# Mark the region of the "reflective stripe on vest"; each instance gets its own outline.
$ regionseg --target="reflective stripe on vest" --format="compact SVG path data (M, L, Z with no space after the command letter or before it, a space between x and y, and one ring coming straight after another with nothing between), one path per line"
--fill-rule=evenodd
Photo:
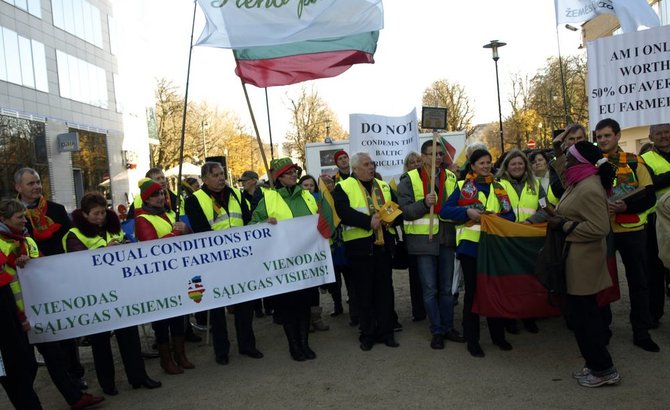
M230 189L231 193L231 197L228 202L228 213L221 207L218 215L214 216L214 199L203 190L198 190L193 194L197 199L202 210L212 230L221 230L245 225L242 218L241 201L241 193L236 189ZM232 199L233 195L238 200L236 201Z
M653 173L657 176L664 173L670 172L670 163L658 153L653 151L648 151L642 155L646 165L652 169ZM657 188L655 192L656 194L657 200L666 193L670 191L670 186L669 186L659 190Z
M526 220L536 213L539 203L539 188L540 184L539 181L535 181L535 192L533 193L528 186L528 182L525 183L520 198L513 186L508 180L502 179L500 183L506 191L510 200L511 205L515 212L516 222L522 222Z
M429 213L425 213L421 218L411 221L404 221L404 230L406 234L423 235L429 235L430 231L429 227L430 223ZM425 199L423 183L421 179L419 170L411 170L406 173L411 183L415 201L419 201ZM450 170L445 170L445 191L444 195L446 199L451 195L457 183L456 177ZM432 231L433 234L437 234L439 230L439 223L434 220ZM440 218L440 220L448 221L448 220Z
M462 240L467 240L473 242L478 243L480 237L481 227L480 223L471 224L472 220L469 220L470 223L459 224L456 228L456 241L458 246ZM483 192L479 191L478 194L478 198L482 204L485 204L485 210L494 213L499 213L501 209L500 202L495 194L495 190L493 184L491 184L488 199ZM459 181L458 183L459 189L461 189L465 181Z
M106 237L104 238L100 236L90 237L86 236L77 228L72 228L63 236L62 241L63 248L67 253L67 238L70 233L74 234L82 243L86 248L90 250L108 246L109 242L115 241L122 242L124 238L124 233L122 229L118 234L113 234L107 231L106 232Z
M272 217L278 220L283 220L290 219L294 217L293 213L284 199L276 190L267 190L263 191L267 216ZM318 208L314 196L308 191L302 189L301 196L305 202L311 214L317 214Z
M166 214L168 220L165 219L158 215L142 214L137 218L143 218L147 220L152 226L155 230L157 234L158 238L162 238L172 232L173 227L176 220L175 213L171 212Z
M337 183L342 189L349 199L350 207L358 211L367 215L370 215L368 208L367 198L363 195L357 179L351 177ZM357 227L348 226L343 224L343 241L345 242L372 236L373 231ZM388 184L381 180L375 179L380 186L385 202L391 200L391 190Z

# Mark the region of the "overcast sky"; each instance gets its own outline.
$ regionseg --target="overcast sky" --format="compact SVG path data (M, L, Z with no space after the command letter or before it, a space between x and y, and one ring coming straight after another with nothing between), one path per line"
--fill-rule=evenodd
M510 90L510 74L517 72L533 74L545 64L547 58L558 54L557 38L553 0L519 0L511 1L489 0L470 1L420 0L414 1L388 0L384 2L385 27L381 32L374 64L356 65L338 77L305 83L316 88L320 95L334 111L343 127L348 130L350 113L366 113L384 115L403 115L415 107L420 111L422 93L433 81L444 79L462 84L473 103L475 123L497 121L498 115L494 66L490 50L481 48L493 38L508 44L500 50L499 68L503 115L510 111L507 97ZM185 86L190 34L194 2L187 0L114 0L115 14L121 19L131 15L141 23L139 32L121 29L121 34L135 38L134 47L126 50L148 78L167 77L183 90ZM189 100L206 100L224 110L236 112L252 131L251 123L239 78L234 73L235 64L230 50L195 47L193 51L189 95ZM301 85L268 88L274 143L280 143L289 125L290 116L286 95L295 95ZM247 85L263 139L268 140L264 90ZM559 26L558 31L563 56L581 53L578 49L582 36ZM146 97L151 94L152 81L146 81L133 88ZM197 10L195 40L204 26L204 16Z

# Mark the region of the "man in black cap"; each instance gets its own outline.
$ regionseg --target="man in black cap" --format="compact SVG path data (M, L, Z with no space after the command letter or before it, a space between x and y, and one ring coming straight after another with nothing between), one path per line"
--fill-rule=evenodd
M262 190L258 185L259 177L257 173L251 170L245 170L238 181L242 186L242 190L241 190L243 198L247 200L250 206L250 210L253 211L260 200L263 197Z

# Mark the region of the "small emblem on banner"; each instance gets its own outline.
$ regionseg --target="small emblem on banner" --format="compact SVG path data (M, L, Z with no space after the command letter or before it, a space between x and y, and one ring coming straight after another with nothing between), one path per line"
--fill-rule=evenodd
M199 304L202 300L203 294L206 290L202 283L202 279L200 275L197 275L189 280L188 293L190 299Z

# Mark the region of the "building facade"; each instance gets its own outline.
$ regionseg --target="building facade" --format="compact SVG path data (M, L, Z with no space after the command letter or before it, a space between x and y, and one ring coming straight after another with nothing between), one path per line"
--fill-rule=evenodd
M0 0L0 198L14 197L13 172L24 166L34 167L41 175L46 197L65 205L70 211L77 207L84 193L96 190L103 192L113 206L129 202L137 189L137 181L148 168L148 148L147 125L144 108L133 110L123 105L121 65L118 54L119 44L115 37L115 21L111 1L103 0Z

